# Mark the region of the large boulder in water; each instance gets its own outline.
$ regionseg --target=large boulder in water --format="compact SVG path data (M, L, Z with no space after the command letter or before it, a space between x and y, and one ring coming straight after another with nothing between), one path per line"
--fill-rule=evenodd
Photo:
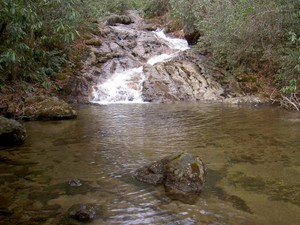
M10 146L20 144L22 144L26 138L26 131L24 127L18 122L12 119L8 119L0 116L0 147L3 146Z
M76 118L77 115L75 110L73 110L71 106L62 100L61 100L56 97L55 97L33 96L35 97L30 97L26 99L25 98L24 107L24 113L23 118L26 119L32 120L49 119L57 120L58 119L71 119Z
M193 203L197 199L196 197L201 193L205 179L206 171L206 167L203 161L197 156L187 153L182 153L169 156L164 158L156 162L152 163L137 170L134 175L137 180L155 185L162 184L164 185L166 194L172 199L181 201L187 203Z

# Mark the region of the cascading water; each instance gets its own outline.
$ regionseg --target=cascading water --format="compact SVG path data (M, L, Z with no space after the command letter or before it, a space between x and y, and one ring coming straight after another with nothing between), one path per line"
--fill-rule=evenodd
M143 66L136 68L129 69L119 72L113 74L112 78L101 84L95 87L93 91L93 103L105 104L116 103L142 103L141 93L141 89L144 79Z
M139 66L141 67L130 68L115 72L111 77L111 78L104 82L93 87L92 100L91 102L99 104L127 103L143 103L142 94L142 86L145 79L145 76L143 72L143 66ZM166 36L163 30L158 30L153 32L156 38L161 42L165 44L172 50L170 54L162 54L153 56L145 63L148 64L153 65L159 62L167 61L177 55L181 51L187 50L189 48L186 40L177 38L171 38Z

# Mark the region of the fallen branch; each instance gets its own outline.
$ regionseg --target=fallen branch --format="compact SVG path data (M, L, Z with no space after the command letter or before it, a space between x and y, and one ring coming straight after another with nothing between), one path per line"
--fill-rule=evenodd
M296 93L292 94L291 94L290 98L286 97L287 96L281 95L281 96L284 101L283 103L286 107L287 108L291 108L288 106L291 106L298 111L299 111L300 106L299 101L296 95Z

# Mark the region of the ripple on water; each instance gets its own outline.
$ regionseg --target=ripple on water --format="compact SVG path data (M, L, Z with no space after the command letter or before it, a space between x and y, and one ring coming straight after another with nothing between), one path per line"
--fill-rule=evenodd
M25 123L29 136L25 146L0 151L0 199L5 199L0 204L0 210L5 207L4 212L15 212L8 217L0 213L0 221L8 225L14 225L30 219L34 223L40 219L51 225L57 225L60 217L64 215L72 205L80 203L92 203L101 206L101 217L91 224L200 224L256 224L260 225L265 224L279 225L284 224L296 224L300 220L299 192L299 123L288 119L300 119L294 114L267 108L260 109L229 107L228 106L199 104L164 104L86 106L78 110L78 119L73 121L65 121L61 123L41 122L33 122ZM204 190L197 202L192 206L168 199L162 186L156 187L138 182L132 176L133 172L140 167L179 151L186 151L200 155L207 164L209 170ZM83 185L77 187L67 186L70 179L79 179ZM41 218L37 214L52 211Z

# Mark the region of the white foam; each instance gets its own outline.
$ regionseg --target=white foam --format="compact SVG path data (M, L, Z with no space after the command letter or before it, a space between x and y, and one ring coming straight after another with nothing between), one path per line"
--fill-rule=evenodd
M143 72L143 66L129 69L123 71L119 71L113 74L112 77L105 82L97 85L93 87L92 99L92 103L102 104L131 103L143 103L142 94L142 86L145 79L145 76ZM155 56L151 58L147 61L147 64L153 65L156 63L168 60L174 57L178 52L183 51L189 48L186 40L175 38L170 38L166 36L162 29L154 32L157 38L161 40L172 49L179 50L172 54L163 54Z
M188 43L185 39L173 38L167 37L163 30L156 30L158 31L154 31L155 35L159 38L165 41L166 44L172 49L174 49L182 51L189 49Z

